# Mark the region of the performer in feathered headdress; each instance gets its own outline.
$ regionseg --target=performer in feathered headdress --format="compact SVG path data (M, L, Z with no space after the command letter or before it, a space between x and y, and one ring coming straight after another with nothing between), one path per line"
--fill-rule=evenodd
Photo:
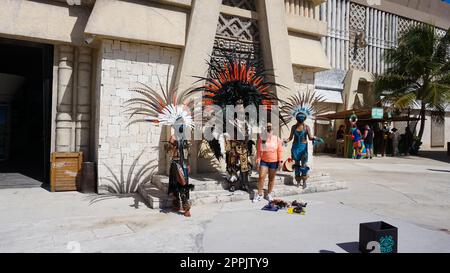
M245 107L252 105L257 109L260 105L264 105L269 111L276 98L274 95L270 93L269 87L277 85L266 80L267 71L259 69L254 61L237 57L236 54L228 54L224 53L224 59L220 61L213 59L208 63L210 70L209 77L199 77L200 81L204 80L205 84L194 91L203 91L203 103L206 108L210 105L219 106L222 110L223 120L218 121L224 124L221 134L226 133L226 124L231 124L235 131L231 135L241 135L240 139L228 139L224 141L225 148L221 147L219 137L208 141L209 146L219 160L222 155L221 150L226 152L227 178L229 185L229 190L234 191L239 181L242 190L248 191L248 177L251 167L248 158L252 151L252 146L254 143L249 137L249 120L245 119L233 118L227 119L227 106L234 106L237 111L244 110Z
M352 158L360 159L362 155L363 141L362 132L358 129L357 125L358 119L357 115L353 112L354 113L350 116L349 120L351 127L352 141L353 145L353 149Z
M308 160L308 139L314 143L312 144L323 142L323 140L313 135L309 126L305 122L308 118L312 118L326 110L318 104L322 101L322 97L316 97L315 93L307 92L302 93L300 92L296 95L288 99L288 100L281 108L282 119L286 125L294 118L297 122L291 128L290 135L288 139L283 142L286 144L292 140L294 140L291 150L291 156L295 163L294 167L295 171L295 178L299 186L301 183L304 189L306 187L306 181L308 177L308 173L310 169L307 164Z
M190 90L178 93L176 89L169 89L169 82L167 79L165 90L160 81L161 95L149 86L143 84L139 87L131 88L130 90L139 94L140 97L130 99L126 103L130 117L141 116L142 118L132 121L132 123L144 121L156 124L171 126L172 130L171 136L166 148L172 157L169 174L169 185L168 194L173 194L173 206L175 211L179 211L181 204L185 217L190 217L190 210L191 206L189 198L189 192L193 189L193 185L189 185L189 150L190 144L187 138L189 129L194 127L193 111L193 100L187 99L187 95ZM169 70L167 76L169 79Z

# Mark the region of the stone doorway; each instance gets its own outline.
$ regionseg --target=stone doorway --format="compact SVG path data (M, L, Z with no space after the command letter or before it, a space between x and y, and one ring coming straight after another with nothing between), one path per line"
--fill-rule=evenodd
M16 187L26 181L25 186L40 185L49 181L51 128L51 104L53 61L53 46L49 45L0 38L0 97L0 187Z

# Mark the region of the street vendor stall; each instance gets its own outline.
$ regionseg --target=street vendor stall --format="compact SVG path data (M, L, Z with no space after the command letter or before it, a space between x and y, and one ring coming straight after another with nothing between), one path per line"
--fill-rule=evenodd
M390 108L376 107L363 107L357 109L347 110L330 114L321 115L316 118L326 120L342 120L341 124L345 124L347 128L343 146L344 146L343 153L341 156L348 158L352 158L353 149L352 148L352 137L349 130L351 126L350 127L349 117L355 114L358 118L358 128L364 128L365 125L370 125L374 130L376 132L377 138L375 142L375 154L380 153L384 154L386 147L390 147L387 143L390 139L386 136L390 133L386 123L401 121L417 121L420 119L406 115L395 115ZM365 130L360 129L362 134ZM338 126L336 122L336 127Z

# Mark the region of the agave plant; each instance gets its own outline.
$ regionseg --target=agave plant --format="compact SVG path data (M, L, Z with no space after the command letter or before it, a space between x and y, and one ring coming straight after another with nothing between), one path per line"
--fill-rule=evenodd
M108 184L99 186L99 188L107 191L112 194L122 195L131 194L136 192L140 184L144 182L149 180L153 174L156 167L157 166L152 164L156 160L151 160L143 165L135 172L138 163L140 159L144 152L143 150L134 160L128 171L125 177L124 163L124 159L122 155L121 158L120 175L112 170L109 166L105 165L105 166L111 174L112 178L107 177L103 178L105 180L109 182Z

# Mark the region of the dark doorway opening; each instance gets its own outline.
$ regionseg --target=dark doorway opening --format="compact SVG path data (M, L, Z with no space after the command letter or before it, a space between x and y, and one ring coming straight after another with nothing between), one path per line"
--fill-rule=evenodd
M31 186L37 182L44 183L49 183L50 153L51 129L51 105L53 61L53 46L44 44L0 38L0 175L0 187L10 187Z

